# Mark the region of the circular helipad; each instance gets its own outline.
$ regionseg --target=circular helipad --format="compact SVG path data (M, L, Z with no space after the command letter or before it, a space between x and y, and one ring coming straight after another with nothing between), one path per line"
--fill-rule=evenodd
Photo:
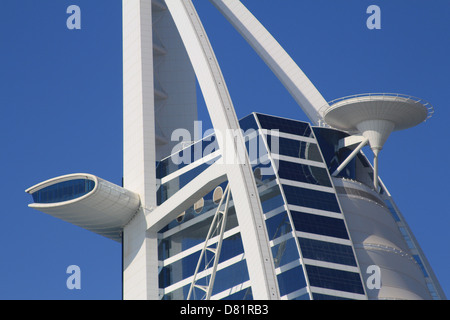
M357 125L368 120L385 120L394 124L393 131L400 130L412 127L422 122L431 117L433 110L432 106L426 101L406 95L394 94L362 94L342 98L331 101L328 108L323 111L323 118L328 125L334 128L352 133L358 133Z

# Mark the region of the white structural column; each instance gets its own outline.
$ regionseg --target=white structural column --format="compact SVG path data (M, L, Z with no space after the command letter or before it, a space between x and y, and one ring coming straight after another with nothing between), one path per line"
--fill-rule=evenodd
M195 74L177 29L169 12L161 0L153 0L152 22L153 30L153 42L154 50L153 61L155 88L155 132L157 141L156 144L156 160L162 159L172 154L172 150L180 141L171 141L171 135L177 129L183 128L189 131L192 138L194 135L194 122L198 119L197 114L196 79Z
M124 187L131 191L138 193L144 206L151 207L156 205L155 148L154 90L152 34L152 0L123 0L123 68L124 138Z
M270 249L261 206L252 170L246 153L242 159L243 163L227 164L227 175L230 185L237 216L242 231L242 237L250 279L255 299L279 299L279 295L276 276L272 262ZM233 105L215 56L194 6L190 0L165 0L170 11L184 43L198 79L215 131L223 135L232 131L236 131L240 129ZM226 149L225 143L219 139L219 146L225 158L230 159L229 155L238 153L238 150L245 150L244 138L240 132L232 140L226 142L232 147Z
M123 276L124 282L123 299L158 299L157 251L157 244L156 235L146 234L145 208L156 207L155 138L154 98L152 26L152 0L123 0L123 79L124 121L124 186L130 190L140 195L142 208L124 229L123 234Z
M210 0L215 6L252 47L278 78L306 114L313 124L317 125L323 119L318 110L329 104L295 62L276 40L242 3L238 0Z

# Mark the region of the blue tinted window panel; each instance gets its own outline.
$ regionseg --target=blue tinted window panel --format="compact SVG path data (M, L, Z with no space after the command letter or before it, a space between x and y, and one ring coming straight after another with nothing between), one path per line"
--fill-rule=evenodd
M302 136L308 137L312 136L312 131L308 123L281 118L259 114L257 114L258 119L260 124L263 129L274 130L278 130L281 132Z
M158 205L160 205L169 198L168 194L173 194L185 186L203 172L213 163L219 159L220 157L214 159L209 162L201 164L194 168L167 182L161 185L157 192L157 199Z
M270 241L277 238L292 231L292 228L287 214L285 210L284 212L276 215L266 220L266 225Z
M162 299L163 300L187 300L191 284L187 284L187 285L165 294ZM194 287L191 294L190 300L204 300L205 296L205 292L202 290L198 288ZM199 279L198 284L201 285L207 285L206 280L207 279Z
M334 129L314 127L313 129L315 134L324 158L330 172L334 172L337 168L348 156L352 152L352 148L339 148L337 152L335 147L339 145L339 140L348 136L348 134ZM356 179L355 172L355 166L356 160L352 159L345 169L340 172L339 176L346 177L352 179Z
M278 176L282 179L292 180L305 183L330 187L332 186L326 169L297 163L280 160L278 162Z
M274 168L271 163L266 163L264 160L264 163L258 161L258 163L252 164L252 166L253 172L254 170L256 180L257 186L259 186L263 184L267 184L272 181L276 179ZM255 173L256 172L258 172L258 174Z
M212 293L213 295L219 293L223 291L231 288L237 285L245 282L249 280L249 278L246 261L243 260L218 271L217 271L213 289Z
M158 246L158 250L159 260L164 260L180 252L188 249L194 246L204 242L208 233L213 217L210 217L206 219L175 234L165 238L161 240ZM160 233L166 231L168 227L166 227L160 230ZM228 226L232 223L227 223L227 230ZM175 243L178 245L171 245Z
M423 273L424 277L429 277L429 276L422 262L421 258L417 255L413 255L414 258L420 267Z
M302 141L290 139L282 137L278 137L272 138L272 135L267 135L267 143L271 152L282 155L314 161L323 162L323 160L318 147L316 144L309 142ZM272 143L278 143L278 146L274 146L272 149Z
M341 219L335 218L305 213L291 210L291 214L295 229L299 231L316 234L333 237L344 239L349 239L348 233L344 221Z
M239 124L241 128L244 132L250 129L258 130L258 127L254 114L251 114L239 120Z
M297 247L294 238L289 238L276 245L272 247L272 253L274 261L274 267L277 268L299 259L299 255Z
M306 281L304 275L303 270L301 266L296 267L288 270L278 275L277 278L279 286L280 294L282 296L306 287Z
M160 288L164 288L180 280L180 272L183 279L190 277L194 274L201 252L198 251L190 255L167 266L163 267L160 273ZM244 252L241 239L240 234L235 235L223 240L221 252L219 259L219 263L220 263L236 256ZM201 261L201 264L199 268L200 271L204 270L206 266L206 262L212 260L213 256L211 252L207 250ZM208 248L216 248L216 244L214 244ZM176 275L172 275L172 270L176 270Z
M247 288L242 290L228 296L220 300L237 300L235 301L244 300L253 300L253 296L251 287L249 287Z
M193 275L195 271L196 266L200 256L200 252L197 252L182 259L162 268L159 275L159 288L165 288L185 278ZM200 270L203 270L205 266L205 259L202 259L202 265L200 266Z
M313 293L313 300L354 300L352 299L346 298L323 294Z
M287 185L283 185L283 189L288 203L289 204L312 208L327 211L339 213L341 212L335 194L331 193L314 190Z
M400 219L395 209L394 208L394 207L391 202L392 201L386 200L385 199L385 203L392 215L395 221L399 222L400 220Z
M312 286L348 292L359 294L364 294L364 290L361 281L360 275L357 273L333 269L309 265L306 265L307 273L310 285Z
M160 161L156 169L156 175L157 179L161 179L170 174L173 173L189 164L190 164L220 149L215 135L211 135L181 150L177 153L171 156Z
M93 180L85 179L76 179L58 183L44 188L32 194L33 200L36 203L55 203L72 200L81 197L86 194L93 190L95 186L95 182Z
M268 152L262 136L258 135L256 136L244 136L246 148L248 154L249 160L252 166L259 164L264 164L262 165L270 166L270 160L268 156ZM243 133L251 133L251 129Z
M187 285L181 288L175 290L171 292L167 293L163 296L162 300L183 300L187 299L187 296L190 288L190 284Z
M305 258L322 261L352 266L356 266L356 259L355 261L353 250L351 246L310 239L304 238L298 238L303 258Z
M308 293L301 295L291 300L310 300L310 297Z
M217 210L218 204L213 201L213 195L215 188L208 193L208 194L203 197L204 203L203 209L199 212L195 211L193 206L186 210L184 215L181 219L176 219L171 222L162 230L159 232L164 232L176 227L178 227L183 224L193 219L198 217L198 216L211 211L212 210ZM228 183L229 182L225 182L218 186L222 187L222 190L225 190ZM229 213L234 212L234 206L229 206ZM232 199L232 195L230 199Z
M170 236L166 237L159 242L158 249L159 260L164 260L180 252L188 249L205 241L208 232L214 216L209 216L209 217L190 226ZM235 213L234 206L231 206L228 210L228 217L226 225L225 232L234 228L238 225L237 219ZM167 226L158 232L162 233L168 230L168 226ZM176 243L176 246L171 244Z
M284 200L281 194L280 188L278 185L274 185L274 186L268 189L259 192L259 194L264 214L265 213L269 212L282 206L285 204Z

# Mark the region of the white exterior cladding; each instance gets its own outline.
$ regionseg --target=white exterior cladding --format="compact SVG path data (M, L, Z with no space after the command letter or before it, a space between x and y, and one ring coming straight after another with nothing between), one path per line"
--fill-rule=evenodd
M89 174L70 174L45 181L34 186L26 190L27 193L33 194L45 188L56 185L60 183L78 180L86 180L93 181L94 185L92 190L84 195L70 200L47 203L35 203L28 205L30 207L53 216L111 239L120 242L123 228L131 219L137 211L140 206L140 200L138 195L134 193L102 179Z
M366 270L373 265L379 266L382 277L382 287L371 290L366 290L369 299L374 300L384 299L427 300L432 299L425 279L420 267L414 259L413 254L392 215L380 196L372 189L357 181L334 178L333 181L338 190L347 190L347 192L338 192L339 200L343 210L361 270ZM363 272L366 284L370 275Z
M167 9L162 1L140 0L123 0L123 65L124 119L124 187L140 194L143 207L136 217L124 230L124 298L137 299L157 299L157 274L152 267L157 268L156 239L154 234L145 234L145 212L156 206L156 187L155 166L157 160L169 155L174 145L170 141L171 132L178 128L184 128L193 133L193 124L197 118L196 87L195 76L177 30Z
M212 166L157 208L153 198L155 191L150 197L151 201L144 201L144 209L124 231L124 299L160 299L157 275L158 265L157 232L204 196L212 186L226 180L230 183L240 229L246 231L241 234L254 299L279 299L280 295L271 252L255 181L247 158L243 165ZM176 91L176 84L167 86L163 91L157 82L146 89L149 94L153 91L154 99L148 100L149 126L143 125L150 133L149 142L151 148L155 148L156 159L149 157L153 161L168 155L167 150L158 152L158 143L163 143L165 139L157 136L160 129L153 127L163 117L155 114L161 109L156 106L166 94L171 98L170 87L175 89L175 95L183 104L175 104L168 114L179 113L195 115L195 92L191 90L193 82L191 64L199 83L215 130L222 132L239 127L230 96L212 48L191 0L166 0L165 4L173 19L167 19L168 30L158 29L158 39L151 40L149 31L146 39L140 33L139 25L155 25L155 13L143 15L139 6L151 7L149 0L123 1L124 11L124 94L128 86L140 88L144 78L133 77L130 84L125 76L128 72L126 62L129 57L138 61L138 65L148 67L148 72L155 67L158 57L155 53L164 53L165 49L162 44L178 30L181 38L174 37L175 50L166 49L169 53L179 52L183 61L177 66L173 65L178 59L170 62L166 70L157 70L153 79L169 77L175 68L179 77L186 80L184 89ZM249 11L237 0L210 0L249 43L279 79L315 125L323 121L319 109L329 106L314 86L285 51ZM140 158L130 159L129 167L141 168L140 181L151 188L157 185L153 164L136 163ZM154 50L147 49L147 56L127 50L128 34L141 38L141 43L153 43ZM385 279L386 291L376 296L371 292L367 298L409 298L408 294L401 291L389 290L389 281ZM218 146L223 154L232 154L244 145L242 136L238 136L231 149L225 150L225 145ZM186 128L195 118L187 117L185 122L178 123L169 118L167 133L176 128ZM127 104L124 100L124 116L136 107L141 111L142 105ZM363 256L362 252L369 254L361 241L361 247L354 249L358 256ZM349 210L350 230L355 226L353 211ZM163 1L155 0L153 8L159 10L164 6ZM351 207L344 196L340 195L339 199L344 202L344 210ZM132 181L124 170L125 188ZM128 10L133 12L131 22L125 19ZM147 119L144 114L137 126ZM368 260L361 259L364 269ZM151 179L143 174L147 169ZM378 259L382 267L390 268ZM125 144L128 135L125 128ZM429 298L426 293L420 297ZM124 156L128 159L125 149Z
M333 178L327 186L316 186L277 177L278 185L286 184L293 188L300 187L338 199L336 212L291 205L282 191L283 206L266 213L259 196L260 190L247 154L241 163L212 164L159 205L157 196L163 182L157 178L157 162L169 156L174 145L170 140L171 133L178 128L188 129L195 138L193 125L197 118L196 79L200 85L215 132L227 133L240 128L228 90L207 36L191 0L123 0L123 13L124 183L123 188L116 186L110 189L128 195L129 202L112 205L117 211L107 212L116 219L108 224L98 201L88 204L97 211L96 216L106 225L113 224L114 239L119 241L118 232L122 231L123 257L123 298L129 300L158 300L175 289L160 289L160 275L163 267L176 265L174 256L161 262L160 248L165 228L221 183L229 182L237 224L225 237L240 236L244 253L238 258L245 262L249 280L229 289L229 294L251 288L253 298L262 300L320 296L361 299L430 299L430 284L438 298L446 298L416 242L413 251L399 230L406 223L393 220L386 207L367 199L337 191L347 188L366 192L377 198L377 193L356 182ZM320 107L329 106L314 86L295 63L258 21L238 0L210 0L251 45L276 75L314 124L321 124ZM302 211L319 219L335 220L344 226L346 238L320 235L292 229L283 239L291 238L300 255L298 259L280 267L275 266L274 247L283 247L280 238L272 240L265 223L284 210L293 227L293 211ZM357 258L354 264L348 265L302 256L300 238L309 242L319 241L352 252L347 254ZM311 285L308 276L307 264L313 270L324 268L340 274L350 274L361 290L347 291ZM85 224L92 218L83 206L74 206L66 202L63 206L35 204L31 206L57 217L98 233L98 228ZM300 268L305 276L305 287L288 294L280 294L280 273ZM245 150L244 135L238 134L224 143L219 138L217 155L230 160L240 150ZM378 265L383 275L383 287L377 291L368 290L365 284L367 276L364 272L371 265ZM277 160L312 166L314 170L326 171L326 179L332 179L323 160L295 159L278 155ZM319 144L314 135L306 136L284 133L282 137L306 144ZM98 200L101 195L93 192L72 202L80 205L90 199ZM420 257L430 277L424 278L412 255ZM192 254L194 248L185 253L179 244L173 243L178 256ZM50 184L44 182L26 191L31 193ZM212 298L227 297L223 290ZM182 290L188 278L176 288ZM180 228L164 233L173 234ZM173 267L180 274L181 267ZM182 296L177 291L172 297ZM95 177L89 176L96 181L103 181ZM62 180L56 177L51 183ZM99 184L109 186L106 181Z

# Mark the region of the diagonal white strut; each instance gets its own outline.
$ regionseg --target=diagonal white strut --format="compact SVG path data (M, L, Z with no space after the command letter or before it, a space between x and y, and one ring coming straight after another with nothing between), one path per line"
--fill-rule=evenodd
M368 142L369 140L368 138L364 138L360 143L345 160L341 164L333 173L332 176L337 176L348 164L359 152Z
M323 119L319 110L328 104L320 93L295 62L276 40L242 3L238 0L209 0L226 18L251 46L278 78L305 113L313 124L318 125Z

